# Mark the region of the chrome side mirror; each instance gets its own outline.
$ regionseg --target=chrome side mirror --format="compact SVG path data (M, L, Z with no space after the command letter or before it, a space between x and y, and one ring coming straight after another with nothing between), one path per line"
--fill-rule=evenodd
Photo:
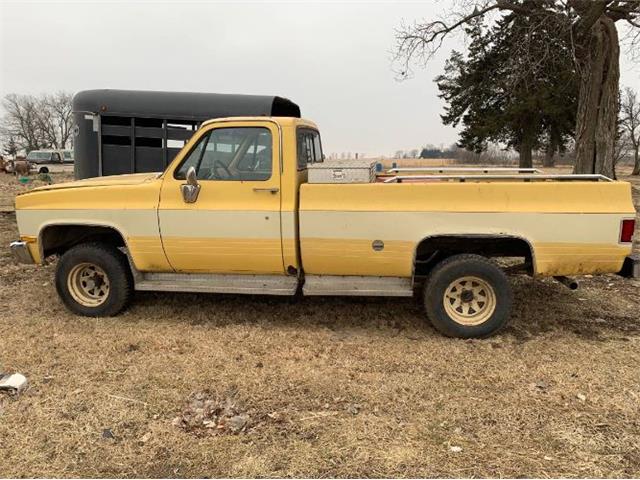
M188 168L186 175L186 184L181 184L181 190L184 202L187 203L195 203L198 197L200 189L200 185L197 180L196 172L195 168L192 166Z

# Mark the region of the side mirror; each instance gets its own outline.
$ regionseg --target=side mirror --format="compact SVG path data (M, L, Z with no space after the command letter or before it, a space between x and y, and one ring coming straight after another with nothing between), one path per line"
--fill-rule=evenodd
M198 197L200 189L200 185L197 180L196 172L195 168L192 166L188 168L186 175L186 184L181 184L181 190L184 202L187 203L195 203Z
M186 178L187 184L194 186L198 186L196 170L192 165L191 167L189 167L186 174Z

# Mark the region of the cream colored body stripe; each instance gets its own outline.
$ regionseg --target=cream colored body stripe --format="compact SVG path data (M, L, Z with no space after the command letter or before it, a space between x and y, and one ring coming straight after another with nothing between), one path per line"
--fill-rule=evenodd
M241 238L280 239L281 234L280 227L280 211L249 211L189 210L168 210L162 209L159 214L163 237L200 238L208 237L221 238Z
M20 231L25 235L32 235L37 236L43 227L50 225L78 224L111 226L126 236L140 236L149 237L158 236L157 210L153 209L145 210L111 209L79 209L73 210L67 209L55 210L53 215L51 210L42 210L29 209L25 210L17 210L16 215Z
M161 212L164 230L163 235L185 238L201 238L205 237L226 238L262 238L279 239L281 234L279 223L279 211L240 211L236 212L211 210L201 211L166 210ZM127 237L150 237L159 236L157 210L97 209L86 209L68 210L56 210L56 215L52 217L51 210L17 210L17 220L22 234L37 236L41 229L48 225L76 224L101 225L113 227Z
M610 243L617 246L621 219L628 217L621 214L562 214L540 213L450 213L424 212L356 212L320 211L300 211L300 234L302 238L317 238L385 240L396 240L417 242L428 236L443 234L476 234L509 235L520 237L532 243L538 242L573 243Z

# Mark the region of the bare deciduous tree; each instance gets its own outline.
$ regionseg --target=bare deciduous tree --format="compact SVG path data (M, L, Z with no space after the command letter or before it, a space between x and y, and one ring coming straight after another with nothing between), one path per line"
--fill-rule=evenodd
M544 24L544 31L561 39L568 37L579 79L579 96L576 120L576 173L601 173L614 176L613 157L618 113L619 65L620 43L616 23L622 21L629 27L626 37L636 46L640 46L640 1L636 0L458 0L452 10L441 19L401 26L397 33L396 61L400 62L400 76L408 76L412 62L417 61L424 65L442 45L446 38L460 31L464 33L466 27L479 18L489 19L493 16L526 16L531 26L513 45L513 54L522 58L522 75L526 75L530 64L538 66L554 56L553 50L534 58L526 54L533 50L528 47Z
M628 153L630 149L631 145L628 135L624 131L619 130L614 146L614 153L613 158L614 168L621 164L626 162Z
M65 92L57 92L56 94L50 95L45 95L42 99L42 123L47 126L46 130L48 132L48 141L53 147L63 149L67 147L70 141L73 123L72 110L72 94Z
M623 135L628 143L634 155L634 167L631 175L640 175L640 100L635 91L630 88L626 88L621 96L619 125Z
M2 120L2 133L4 137L13 138L18 147L27 151L38 149L43 147L42 134L37 119L37 107L35 98L27 95L8 94L3 99L2 104L5 114Z
M4 115L0 123L0 133L6 139L12 139L19 148L28 151L44 148L51 148L62 149L68 146L71 138L72 126L72 107L71 103L72 95L65 92L59 92L55 94L47 94L36 97L32 95L9 94L4 97L2 104Z

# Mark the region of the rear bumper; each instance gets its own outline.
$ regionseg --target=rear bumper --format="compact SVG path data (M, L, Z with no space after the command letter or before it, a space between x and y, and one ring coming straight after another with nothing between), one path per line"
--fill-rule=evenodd
M628 278L640 278L640 255L634 254L626 257L622 268L618 274L619 275Z
M15 241L10 244L10 248L15 258L19 263L30 264L36 263L32 257L28 247L27 242L21 241Z

